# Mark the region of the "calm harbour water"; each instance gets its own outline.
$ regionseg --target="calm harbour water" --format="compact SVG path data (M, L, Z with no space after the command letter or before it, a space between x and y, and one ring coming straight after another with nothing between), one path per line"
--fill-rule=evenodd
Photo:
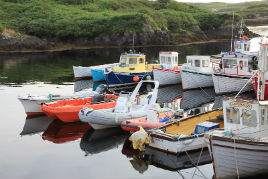
M213 178L213 169L207 151L203 151L199 167L194 167L189 158L184 155L178 156L168 155L160 152L148 150L145 156L132 149L127 140L129 134L117 129L102 131L94 131L86 124L77 123L71 124L64 124L57 120L53 121L44 116L27 119L23 107L17 99L17 95L34 94L72 94L75 88L94 87L91 81L74 82L72 66L77 65L86 66L117 62L121 52L127 49L101 49L81 50L51 53L19 54L0 54L0 107L1 111L0 130L0 178L18 178L23 179L40 178L78 178L149 178ZM160 96L161 102L166 102L174 98L179 106L190 113L194 113L213 108L220 103L222 97L215 97L213 88L203 92L198 90L182 93L180 85L163 89L165 95L167 90L169 95ZM185 55L208 55L217 54L228 49L229 41L196 45L141 48L136 49L145 53L148 59L158 59L158 51L176 51L180 53L180 63L185 62ZM194 157L200 153L189 155Z

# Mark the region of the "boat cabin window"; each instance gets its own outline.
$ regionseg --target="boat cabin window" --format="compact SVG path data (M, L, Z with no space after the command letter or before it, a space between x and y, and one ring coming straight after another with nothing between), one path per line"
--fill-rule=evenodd
M137 58L129 58L129 64L137 64Z
M261 121L261 125L264 125L265 119L265 109L261 109L261 116L260 117Z
M126 67L127 58L121 58L121 61L119 66L122 67Z
M226 109L227 121L228 123L239 124L240 124L240 121L239 108L235 108L231 107L232 108L228 108Z
M200 60L194 60L194 66L196 67L200 67Z
M144 63L144 59L143 58L139 58L139 64L140 64Z
M237 45L236 43L236 48L241 49L241 44L239 42Z
M242 112L242 116L241 114L242 120L243 125L250 127L256 127L257 125L257 118L256 111L254 110L243 109Z
M171 64L171 57L168 57L167 60L167 64Z
M165 64L165 56L161 56L160 62L161 64Z
M237 61L232 59L223 59L223 63L225 68L237 68Z
M246 44L244 44L244 51L249 51L250 45Z
M192 66L192 60L190 58L187 63Z
M209 61L207 60L203 60L202 63L203 61L202 66L204 67L208 67L209 65Z

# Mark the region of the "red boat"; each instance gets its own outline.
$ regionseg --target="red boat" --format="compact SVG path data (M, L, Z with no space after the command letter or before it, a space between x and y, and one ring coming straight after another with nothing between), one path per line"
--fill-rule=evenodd
M268 74L265 74L265 85L264 96L264 100L268 100L268 79L267 81L268 77ZM253 85L254 91L257 97L258 89L257 91L258 87L258 76L256 75L253 81ZM259 95L260 93L260 88L259 90Z
M173 113L169 112L162 112L155 116L153 120L148 120L147 118L149 117L145 116L140 118L129 120L127 120L121 123L121 128L126 131L129 131L134 132L139 131L139 126L141 126L146 130L162 126L166 124L166 123L170 121L170 120L174 115Z
M52 119L57 119L57 118L64 122L72 122L79 121L79 117L78 115L79 111L85 107L95 109L101 109L114 108L116 104L115 100L119 97L118 96L113 94L109 94L104 96L101 97L101 99L99 94L97 98L95 96L93 97L77 99L58 101L51 103L46 103L41 106L41 110L49 117Z

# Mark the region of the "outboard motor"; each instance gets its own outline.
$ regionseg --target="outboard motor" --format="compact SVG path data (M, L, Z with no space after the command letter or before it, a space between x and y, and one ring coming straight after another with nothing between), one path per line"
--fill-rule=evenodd
M95 94L92 99L92 104L100 102L105 101L105 95L101 94Z
M107 92L108 92L108 86L105 84L100 84L96 89L95 91L99 94L103 94Z
M99 85L95 91L98 93L94 95L92 99L92 104L100 102L105 101L105 95L108 91L108 89L107 85L103 84Z

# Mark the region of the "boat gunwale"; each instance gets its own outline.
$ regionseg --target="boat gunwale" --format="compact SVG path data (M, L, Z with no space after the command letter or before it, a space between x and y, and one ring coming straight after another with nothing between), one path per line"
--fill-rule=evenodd
M241 139L236 139L238 138L233 139L228 137L224 137L216 136L213 135L211 139L211 140L215 140L229 142L234 143L235 140L235 143L245 144L252 145L264 146L268 146L268 142L256 142L251 140ZM214 143L211 145L217 145L225 147L229 147L227 146L218 144L214 144ZM266 150L264 151L267 151L268 149ZM238 148L237 146L236 148Z
M196 135L190 135L179 138L175 137L177 135L172 134L162 133L158 131L155 130L160 129L162 129L170 126L173 125L178 122L189 120L193 118L197 117L201 115L222 110L222 108L218 108L213 110L212 110L188 117L180 119L177 119L173 121L171 121L160 127L151 129L152 130L148 130L149 136L166 140L171 141L178 141L190 139L198 137L202 137L206 134L204 133Z

